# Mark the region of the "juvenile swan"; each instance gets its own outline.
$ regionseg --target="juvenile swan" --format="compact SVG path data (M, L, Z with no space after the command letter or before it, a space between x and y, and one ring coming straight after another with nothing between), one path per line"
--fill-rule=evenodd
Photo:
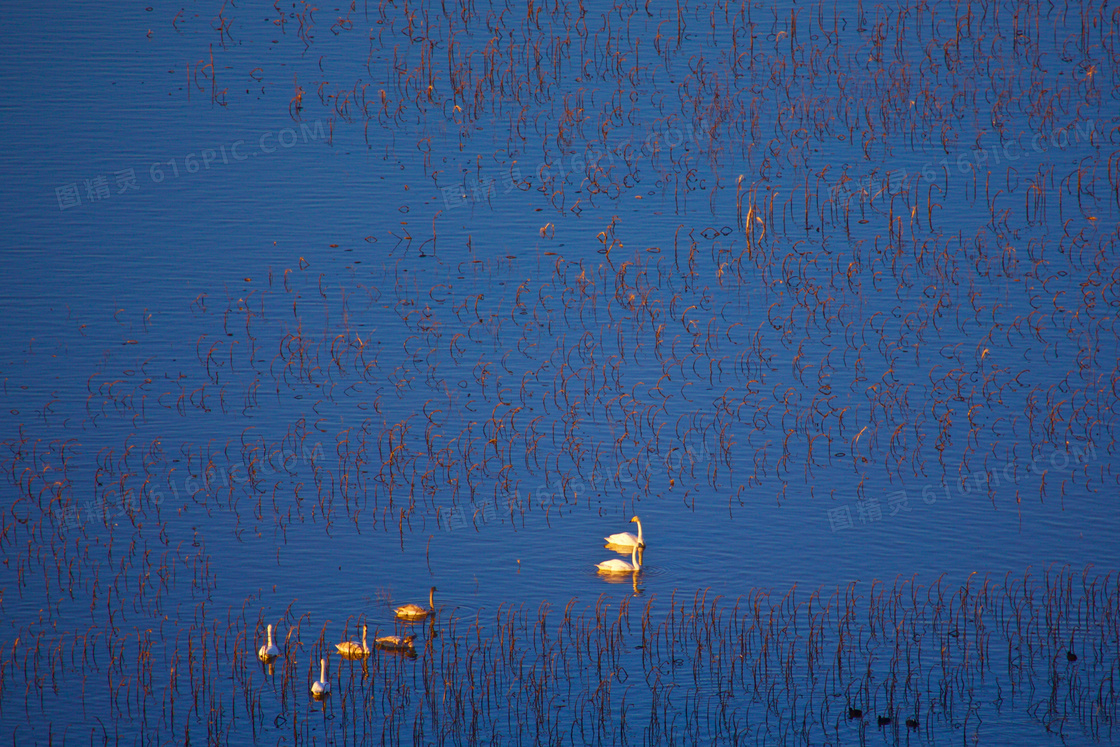
M630 521L637 524L638 528L638 535L635 536L631 533L626 532L614 534L605 537L606 543L623 546L645 546L641 523L638 517L634 516Z
M631 561L629 562L617 558L613 558L599 563L596 565L600 572L637 572L640 568L640 564L637 559L638 545L634 545L632 549Z
M355 641L346 641L335 645L340 654L347 657L359 657L368 656L371 652L367 643L367 625L362 625L362 640L360 644Z
M278 647L274 645L272 635L273 626L270 623L267 627L267 644L261 646L258 652L258 658L265 661L278 657L280 653Z
M325 659L321 659L321 667L320 680L313 683L311 690L313 695L318 696L326 695L330 693L330 684L327 680L326 671L326 663Z
M425 608L413 603L409 603L396 608L395 613L398 618L410 620L417 620L422 619L434 612L434 592L437 590L435 586L431 586L429 594L429 607Z
M415 635L409 635L404 637L394 636L381 636L374 640L376 645L382 649L399 651L404 650L412 650L414 647L414 641Z

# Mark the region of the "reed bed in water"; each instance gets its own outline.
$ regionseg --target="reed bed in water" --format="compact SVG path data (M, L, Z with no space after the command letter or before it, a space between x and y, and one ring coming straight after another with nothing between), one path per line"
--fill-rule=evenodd
M870 481L935 485L943 492L910 496L931 502L977 495L1016 510L1024 499L1064 501L1070 487L1097 492L1117 482L1106 456L1115 449L1116 427L1108 403L1117 396L1120 379L1101 351L1117 348L1106 317L1120 292L1102 243L1092 258L1038 248L1033 266L1000 286L1020 305L984 302L962 278L964 263L952 242L911 247L905 263L887 259L882 250L859 242L833 252L782 255L777 248L735 254L688 230L663 251L637 253L612 265L554 259L540 277L500 294L474 291L512 271L500 262L470 268L471 279L406 289L403 272L391 287L322 298L314 313L326 318L385 314L377 299L392 298L406 342L400 350L372 346L351 328L312 334L303 325L312 312L286 310L284 297L316 289L316 275L298 271L284 277L291 291L269 288L222 311L221 319L244 321L245 339L198 344L198 375L220 358L243 375L192 382L89 378L85 423L122 430L122 447L103 449L78 469L94 483L90 497L73 496L73 439L9 439L3 467L20 494L13 510L18 518L86 521L107 506L131 523L143 512L158 522L167 502L238 514L248 529L287 529L294 521L351 522L404 536L444 526L467 505L485 503L512 520L530 509L578 505L581 486L642 493L681 487L681 501L691 508L701 493L718 494L732 512L749 504L748 491L759 489L784 501L789 480L833 484L837 475L863 500ZM228 435L168 452L162 436L144 440L133 424L202 415L220 408ZM262 411L261 384L267 380L274 399L313 395L320 418L296 417L273 438L237 418ZM866 285L893 268L922 267L924 290L911 283L890 314L861 312ZM1089 274L1080 303L1059 308L1041 290L1077 272ZM1053 380L1033 377L1026 359L1040 351L1062 369ZM325 424L345 412L351 421L337 431ZM257 346L277 349L270 361L251 351ZM991 268L996 255L975 256Z
M191 362L177 371L151 371L152 358L113 359L88 375L85 402L30 402L48 428L81 423L119 433L119 441L97 454L94 495L78 498L37 460L52 439L26 430L11 439L10 476L39 508L72 515L89 504L127 507L189 499L207 510L234 510L250 524L286 528L298 520L349 521L401 534L428 529L480 500L517 519L544 482L558 511L579 501L578 484L644 492L680 485L685 506L712 488L740 509L752 487L785 497L790 477L814 482L849 467L860 498L870 480L914 477L999 501L1000 487L1013 486L1014 499L1064 499L1070 488L1113 489L1118 479L1107 464L1117 439L1108 404L1120 391L1111 321L1120 291L1113 261L1120 190L1115 117L1101 104L1116 87L1114 19L1102 3L1078 9L985 5L887 7L820 2L782 10L739 5L590 8L538 3L520 13L471 5L454 14L387 5L337 18L330 35L361 42L369 82L348 82L333 53L323 55L317 93L297 87L293 116L308 119L316 107L334 123L399 129L411 117L448 127L455 157L442 169L431 161L441 144L422 127L415 143L419 167L440 189L479 182L483 159L507 171L505 201L527 193L552 207L540 216L539 235L502 249L458 231L455 253L424 283L401 260L435 249L437 225L450 233L455 205L430 212L431 239L398 232L391 259L340 284L303 256L234 291L202 291L190 307L200 326ZM225 418L211 441L165 446L151 425L221 413ZM672 200L658 239L638 249L633 237L644 214L620 208L621 197ZM245 426L242 416L290 404L294 397L314 397L315 415L289 413L285 431L271 436ZM315 44L310 7L254 22ZM500 123L506 136L487 157L463 150L474 128ZM206 48L210 71L220 69L231 18L218 13L221 49ZM561 249L566 232L598 248L595 262ZM150 315L131 320L119 317L131 341L150 339ZM406 341L390 350L362 327L398 330ZM1045 65L1064 57L1081 60L1075 74L1059 76ZM68 462L65 432L51 449L54 471ZM354 402L362 416L342 429L330 427ZM1052 379L1032 376L1032 366L1064 366ZM880 310L866 304L874 294L894 299Z
M330 37L359 39L370 84L343 78L332 54L317 55L316 83L296 75L289 110L298 123L326 114L331 139L346 126L393 130L436 191L472 201L538 199L539 225L507 242L462 235L452 203L407 227L368 238L392 249L339 280L318 257L293 259L242 285L202 290L187 310L196 332L168 364L158 316L128 308L113 316L122 344L106 351L77 396L4 386L6 408L20 425L2 441L0 466L12 493L0 526L6 578L0 604L18 623L0 647L0 716L18 741L225 741L248 730L263 741L313 742L326 733L360 741L677 743L692 739L837 741L875 729L982 741L993 715L1028 719L1053 732L1110 741L1116 713L1117 575L1059 569L1019 577L879 582L833 589L753 590L734 600L697 594L442 616L420 629L417 657L379 652L361 662L330 661L331 697L312 709L307 691L338 632L295 602L266 620L254 593L233 608L214 605L219 574L194 517L228 517L234 537L344 522L413 540L471 505L517 522L536 509L550 518L584 501L584 487L725 502L731 514L757 498L785 500L789 483L832 484L850 477L857 498L877 482L918 478L957 498L982 496L1001 508L1115 489L1118 282L1115 262L1120 183L1114 112L1118 29L1105 3L1060 7L988 3L844 7L824 2L782 10L741 4L586 7L531 3L523 12L465 4L457 12L387 3L334 20ZM227 105L225 41L247 27L220 10L189 82ZM315 15L307 4L263 23L294 34L304 51L317 44ZM282 657L262 665L253 656L266 624L274 623ZM649 217L622 204L640 198L664 212L657 238L635 229ZM480 126L509 134L489 154L469 152ZM245 425L264 412L283 421L274 432ZM207 431L209 440L174 437L185 423ZM423 280L405 258L435 256ZM494 164L504 195L493 190L482 164ZM1005 698L981 699L981 682Z
M818 590L754 591L734 599L675 593L667 598L601 598L591 607L571 599L565 606L507 606L471 617L451 613L422 627L416 657L378 652L368 659L331 662L332 694L319 711L308 709L308 687L330 642L323 628L289 610L276 633L284 655L265 665L253 655L264 626L247 605L221 613L200 602L194 619L175 633L98 625L60 637L45 620L23 626L0 660L4 715L54 723L61 732L99 740L136 732L173 740L203 736L212 742L250 729L260 739L282 734L297 744L321 739L324 732L362 742L426 741L432 743L665 743L763 738L812 743L847 740L855 730L921 731L926 739L984 740L989 724L1021 714L1066 738L1110 741L1117 712L1116 663L1120 658L1120 578L1064 568L1001 578L972 576L959 583L940 578L926 585L907 579ZM97 714L83 725L57 715L59 696L79 683L81 695L67 711Z

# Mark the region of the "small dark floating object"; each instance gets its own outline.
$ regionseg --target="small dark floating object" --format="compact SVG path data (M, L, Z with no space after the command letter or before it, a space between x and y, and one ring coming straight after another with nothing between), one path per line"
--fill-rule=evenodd
M880 727L891 724L892 722L892 718L888 716L884 716L880 715L877 719L877 722Z
M1075 653L1071 651L1066 651L1066 657L1069 662L1073 662L1077 661L1078 657Z
M906 726L911 729L917 729L919 726L919 721L915 718L907 718L905 722Z
M861 709L849 707L848 710L848 717L850 720L859 719L863 718L863 713Z

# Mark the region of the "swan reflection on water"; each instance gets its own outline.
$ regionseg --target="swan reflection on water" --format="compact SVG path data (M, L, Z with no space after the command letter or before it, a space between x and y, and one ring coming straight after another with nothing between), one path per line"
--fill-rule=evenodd
M631 583L634 596L640 596L643 592L643 588L638 585L640 573L630 573L626 574L620 573L598 573L600 579L606 583L613 584L622 584Z

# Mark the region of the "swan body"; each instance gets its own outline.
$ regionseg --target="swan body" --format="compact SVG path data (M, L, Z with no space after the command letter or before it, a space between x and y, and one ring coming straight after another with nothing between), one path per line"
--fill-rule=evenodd
M615 572L619 573L630 572L635 572L640 570L640 563L637 558L637 554L639 546L635 544L632 549L631 561L627 561L615 558L600 562L596 565L600 572Z
M413 650L415 635L408 635L403 637L395 636L383 636L375 639L375 644L380 648L388 650L405 651Z
M361 657L368 656L371 652L367 643L367 625L362 625L362 639L361 643L354 641L346 641L335 645L340 654L346 657Z
M637 524L638 528L638 532L637 536L627 532L619 533L605 537L606 543L628 547L633 546L645 546L641 523L638 517L634 516L630 521Z
M265 661L278 657L280 653L278 647L274 645L272 635L273 626L270 623L267 627L267 644L261 646L258 652L258 658Z
M396 608L395 613L398 618L410 620L417 620L422 619L434 612L434 592L437 590L435 586L432 586L429 593L429 607L425 608L413 603L409 603Z
M330 684L327 680L326 671L326 660L321 658L321 667L320 680L313 683L311 690L313 695L320 697L330 693Z

